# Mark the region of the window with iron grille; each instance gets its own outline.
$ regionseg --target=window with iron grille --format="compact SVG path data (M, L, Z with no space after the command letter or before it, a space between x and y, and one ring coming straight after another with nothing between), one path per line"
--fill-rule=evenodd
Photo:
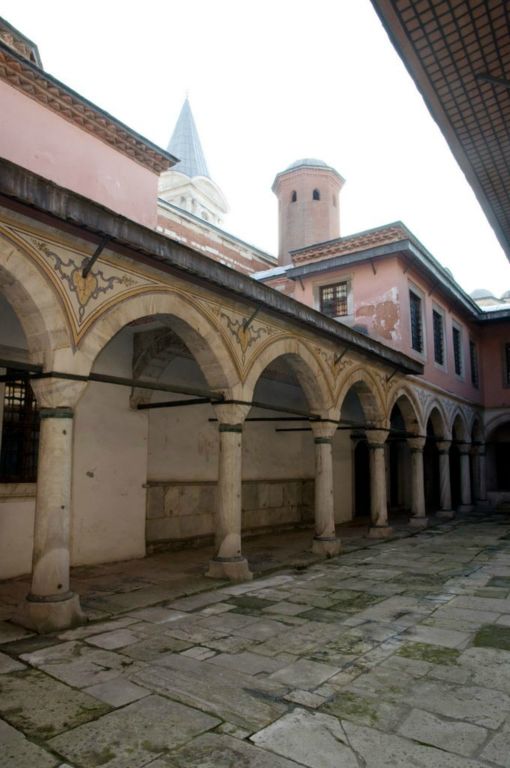
M433 328L434 350L434 359L437 364L443 366L444 364L444 331L443 316L434 309L432 314L433 320Z
M469 343L470 357L471 382L474 387L478 388L479 384L478 356L476 345L471 339Z
M423 352L423 333L421 299L419 296L412 291L409 292L411 325L411 344L413 349L418 352Z
M504 363L505 361L505 370L504 374L505 374L504 380L506 386L510 386L510 343L506 343L504 353L505 351Z
M333 285L323 286L320 289L320 311L324 314L330 317L338 317L348 315L348 289L349 283L345 281Z
M19 373L8 369L4 395L0 458L0 482L35 482L37 475L37 456L38 452L40 419L36 401L29 383L25 379L17 377Z
M454 363L454 367L455 373L459 376L461 376L463 372L462 357L461 332L459 328L453 327L452 332L453 343Z

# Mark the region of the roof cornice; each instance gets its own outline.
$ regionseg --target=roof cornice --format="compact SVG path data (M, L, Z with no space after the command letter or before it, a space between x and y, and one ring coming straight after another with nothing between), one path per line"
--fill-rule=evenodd
M141 165L158 174L166 170L177 162L177 159L140 135L21 56L0 40L0 79L30 98L38 102L72 124L94 136Z
M421 374L424 366L408 356L339 323L287 296L162 235L109 210L75 193L61 187L13 163L2 160L0 176L0 203L32 218L37 217L48 224L59 227L95 243L107 236L109 249L164 272L176 274L208 288L248 302L266 312L328 339L363 356L406 374Z

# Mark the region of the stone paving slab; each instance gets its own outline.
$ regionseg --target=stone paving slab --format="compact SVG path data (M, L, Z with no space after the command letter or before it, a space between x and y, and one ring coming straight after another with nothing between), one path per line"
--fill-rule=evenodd
M190 744L173 753L167 758L159 759L149 764L148 768L201 768L296 768L298 764L275 755L246 742L224 735L209 733L196 739Z
M185 743L195 736L215 727L221 721L194 709L158 696L152 695L102 717L94 722L80 726L49 741L49 745L55 750L81 767L101 766L105 768L140 768L148 763L150 759Z
M61 762L55 756L25 738L23 734L8 724L0 720L0 763L3 768L27 768L27 766L34 766L37 768L51 768Z
M29 671L2 676L0 680L0 715L12 725L28 735L44 739L96 718L110 709L107 705L84 693L73 689L39 671L29 669Z
M205 712L210 713L251 732L271 722L288 709L282 697L289 691L286 687L278 683L257 677L245 675L215 666L207 662L198 662L170 653L166 658L159 659L158 664L164 663L165 667L152 665L135 673L131 679L135 683Z

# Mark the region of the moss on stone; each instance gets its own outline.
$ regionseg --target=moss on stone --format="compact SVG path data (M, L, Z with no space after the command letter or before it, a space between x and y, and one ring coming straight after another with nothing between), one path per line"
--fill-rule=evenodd
M359 695L351 692L345 691L338 695L320 709L342 719L351 720L355 722L371 726L375 726L378 720L378 715L374 703Z
M445 665L455 664L460 654L459 650L423 643L409 643L398 650L398 655L402 657L434 664Z
M506 627L498 625L485 625L476 633L473 643L475 647L484 647L510 651L510 627Z

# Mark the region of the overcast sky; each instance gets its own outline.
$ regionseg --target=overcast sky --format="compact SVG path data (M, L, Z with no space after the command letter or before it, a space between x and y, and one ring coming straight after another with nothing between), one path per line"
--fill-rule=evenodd
M276 200L270 190L275 174L300 157L318 157L336 168L347 179L341 198L341 233L345 235L401 219L437 259L450 269L465 291L486 287L499 296L510 287L510 267L471 190L380 23L369 0L258 0L257 4L235 0L87 0L86 4L59 0L0 0L0 14L37 44L46 71L165 149L187 91L211 174L226 195L231 211L225 221L226 230L273 254L277 248Z

